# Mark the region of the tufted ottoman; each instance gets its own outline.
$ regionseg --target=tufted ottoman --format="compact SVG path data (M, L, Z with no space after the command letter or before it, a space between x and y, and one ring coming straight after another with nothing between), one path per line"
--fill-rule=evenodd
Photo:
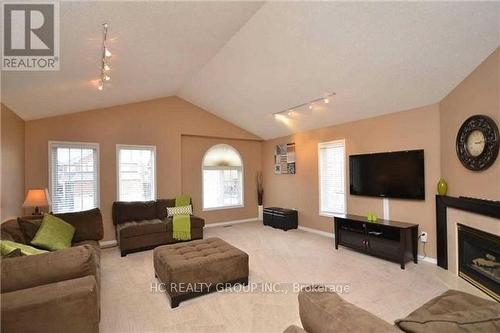
M203 294L219 290L237 283L247 285L249 272L249 259L247 254L224 241L218 238L206 239L161 246L153 250L155 275L162 284L162 289L169 295L172 309L177 307L180 302Z

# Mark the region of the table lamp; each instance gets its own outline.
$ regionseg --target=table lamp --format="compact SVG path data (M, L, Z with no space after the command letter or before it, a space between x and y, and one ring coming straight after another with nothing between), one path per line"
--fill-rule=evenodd
M47 207L51 205L50 197L47 189L29 189L26 198L22 206L23 208L32 207L36 208L33 215L41 215L40 207Z

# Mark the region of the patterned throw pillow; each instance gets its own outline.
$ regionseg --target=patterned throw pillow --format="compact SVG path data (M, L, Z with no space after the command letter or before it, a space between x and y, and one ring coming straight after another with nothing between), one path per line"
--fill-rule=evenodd
M177 215L192 215L192 206L190 205L186 205L188 206L171 207L167 207L167 216L170 217Z

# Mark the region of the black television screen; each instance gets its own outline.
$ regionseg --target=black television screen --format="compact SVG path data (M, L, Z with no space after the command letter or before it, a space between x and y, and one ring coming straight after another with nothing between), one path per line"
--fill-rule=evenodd
M349 156L350 186L350 194L356 195L401 198L425 200L424 163L424 150L414 150L409 151L355 155Z

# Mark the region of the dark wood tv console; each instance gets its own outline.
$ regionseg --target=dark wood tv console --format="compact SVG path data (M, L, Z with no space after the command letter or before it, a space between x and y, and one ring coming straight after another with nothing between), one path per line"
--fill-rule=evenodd
M418 264L418 224L413 224L387 220L379 219L375 222L368 221L367 217L347 214L346 215L334 215L335 231L335 249L338 249L338 245L342 245L373 256L400 263L401 269L405 269L405 263L411 260Z

